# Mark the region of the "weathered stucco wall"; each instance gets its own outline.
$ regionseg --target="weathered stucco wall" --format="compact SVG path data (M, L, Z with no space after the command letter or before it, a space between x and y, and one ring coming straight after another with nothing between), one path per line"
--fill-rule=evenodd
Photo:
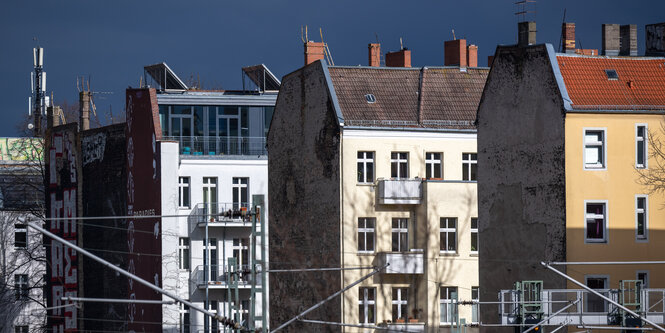
M479 272L481 301L497 301L497 292L502 289L511 289L515 281L530 280L544 280L544 287L549 289L566 287L565 281L541 266L540 261L565 261L565 209L564 128L563 104L551 65L546 44L522 48L512 46L498 47L478 111L478 185L479 207ZM498 323L497 305L485 305L480 308L482 323ZM494 327L481 330L495 332L500 330Z
M269 200L271 204L269 234L270 268L340 267L340 194L339 157L339 128L332 101L329 95L322 64L318 61L288 75L283 79L268 138L269 163ZM332 294L341 288L340 271L325 272L291 273L272 273L270 277L270 326L273 330L286 321ZM339 297L307 315L308 319L340 322L340 301ZM296 322L285 329L289 332L309 332L313 331L336 332L340 330L336 326L306 325Z

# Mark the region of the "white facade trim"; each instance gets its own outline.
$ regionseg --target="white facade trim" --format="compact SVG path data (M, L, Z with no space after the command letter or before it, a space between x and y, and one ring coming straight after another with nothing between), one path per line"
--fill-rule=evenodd
M394 140L398 138L428 139L445 140L452 139L473 140L477 140L477 133L464 133L442 132L415 131L403 130L378 130L356 129L343 129L342 133L344 137L353 138L374 138Z

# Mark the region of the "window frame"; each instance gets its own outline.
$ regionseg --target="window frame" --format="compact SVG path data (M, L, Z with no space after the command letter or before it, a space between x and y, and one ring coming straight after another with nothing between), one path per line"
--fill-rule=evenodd
M408 309L409 287L393 287L391 296L391 313L393 322L397 322L398 319L403 319L405 324L409 316L408 313ZM396 306L397 313L394 312Z
M391 251L394 252L404 253L409 251L409 218L405 218L399 217L401 218L392 218L391 223ZM403 248L402 243L402 234L406 234L405 239L406 239L406 243ZM403 220L406 222L406 227L402 227L400 222ZM395 237L397 234L397 250L395 250ZM394 226L394 224L397 220L397 227Z
M362 217L358 219L358 231L357 233L358 239L357 243L358 247L358 253L364 253L362 254L370 253L374 253L376 248L376 218L368 217ZM371 233L372 243L371 250L367 247L368 241L367 243L368 238L367 237L369 233ZM360 241L361 237L361 233L364 239L364 245L365 243L364 249L361 249L361 243ZM367 227L367 222L372 220L372 228ZM361 227L361 221L364 222Z
M477 160L478 162L477 152L462 152L462 181L468 181L477 182L478 169L477 168ZM473 175L473 170L475 165L475 180ZM464 177L464 173L466 169L468 177ZM476 155L474 160L473 155Z
M178 209L191 209L191 177L185 176L179 176L178 183ZM183 195L186 191L187 195L187 202L185 203L183 199Z
M648 204L649 200L648 199L648 195L637 194L639 195L635 195L635 236L636 242L649 242L649 220L648 216L649 210ZM643 236L639 236L639 217L640 213L644 215L644 227ZM639 208L639 202L642 198L644 201L644 208L642 209Z
M28 245L28 229L26 224L20 223L15 223L14 226L14 248L17 249L27 249ZM20 234L23 234L23 239L25 239L21 242L17 241Z
M457 302L459 298L459 287L455 286L445 286L441 285L439 289L439 319L440 325L451 325L456 322L456 319L459 315L458 307ZM450 308L448 308L453 310L452 317L450 311L446 311L446 319L450 321L443 321L443 315L441 312L441 305L450 303ZM454 298L451 297L451 291L454 291L456 297ZM444 299L444 290L446 291L445 295L446 297Z
M390 160L391 164L391 178L398 179L408 179L410 170L409 169L409 152L397 151L399 152L391 152ZM400 170L400 166L405 163L406 168L405 175L401 175ZM394 164L396 173L393 173L393 166ZM406 154L405 157L402 157L401 154ZM396 157L393 157L393 154L397 154Z
M609 244L609 207L608 200L584 200L584 238L586 244ZM588 238L588 228L587 221L588 217L587 208L589 204L599 204L603 205L604 209L603 214L603 239L592 239Z
M236 210L241 208L248 208L250 199L249 200L250 194L249 189L250 177L232 177L232 201L233 209ZM243 191L246 198L244 200L246 200L244 203L243 200ZM236 195L238 200L236 202Z
M179 332L184 333L190 333L191 331L191 319L190 315L191 315L189 306L185 304L181 303L180 302L179 313L179 322L180 326L179 328Z
M458 235L458 218L454 217L440 217L439 239L440 241L440 253L445 254L458 254L458 242L459 244ZM450 244L448 244L449 237L448 237L451 231L454 237L454 250L449 250ZM445 236L444 238L446 243L444 248L442 241L441 243L442 236L445 232ZM449 227L448 220L452 220L454 224L454 227ZM445 219L445 224L442 225Z
M607 128L603 127L584 127L583 130L583 134L582 139L583 143L582 155L583 169L591 171L598 171L607 170ZM595 165L587 164L586 160L586 156L587 142L586 140L587 132L600 132L602 136L601 140L588 144L591 146L601 146L600 153L602 154L601 159L600 165Z
M191 269L191 260L190 256L191 246L191 240L187 237L179 237L178 250L178 255L179 263L178 265L180 270L187 270Z
M479 251L479 239L478 222L478 218L473 216L470 220L470 250L470 254L474 255L478 255ZM477 249L473 250L473 241L475 235L476 243L476 248ZM473 225L473 221L475 220L476 227L474 229Z
M358 318L361 325L372 325L376 323L376 301L377 295L375 287L359 287L358 308L359 312L359 316ZM372 321L369 321L369 311L370 307L373 307L372 315L373 315ZM364 318L360 318L360 306L364 307L363 308ZM370 289L373 293L373 298L371 301L369 298L369 293Z
M357 180L358 184L373 184L375 179L375 159L376 153L373 151L357 151L357 169L358 167L357 173ZM372 178L368 180L368 171L371 167ZM371 158L366 157L369 154L371 154ZM358 155L362 154L362 157L358 156ZM361 164L362 166L362 170L360 170ZM362 182L359 178L362 178ZM368 167L367 165L372 164Z
M444 154L441 152L426 152L425 155L426 179L441 180L443 179L443 158ZM438 159L434 158L435 154L440 154ZM437 169L439 172L439 177L435 177Z
M29 325L15 325L14 328L14 333L28 333L29 331Z
M610 283L610 276L608 275L595 275L591 274L593 275L586 275L584 276L585 280L585 286L588 286L588 280L591 279L604 279L605 281L605 287L601 289L595 289L591 288L594 290L600 290L609 289ZM608 305L606 301L599 297L598 298L598 299L602 300L604 305L604 311L600 312L592 312L590 313L598 313L607 312L608 309ZM589 304L589 297L585 297L585 301L584 308L585 312L591 312L588 310ZM594 295L592 296L596 297L598 297ZM588 294L593 295L591 293Z
M27 274L14 274L14 282L15 296L15 300L20 301L25 301L29 299L29 278Z
M648 124L644 123L636 123L635 126L635 150L636 148L635 155L635 168L640 169L648 169ZM643 156L644 160L643 163L639 163L639 142L643 142ZM643 138L639 136L639 130L641 127L644 128Z
M637 270L636 273L636 280L642 280L643 282L643 288L649 288L649 270ZM640 279L640 274L644 274L645 275L645 279L644 280Z
M479 318L480 314L479 312L480 308L480 304L479 303L476 303L472 304L472 309L471 324L475 324L479 323ZM471 300L474 301L478 302L479 300L479 286L472 286L471 289ZM474 311L475 313L475 322L474 319ZM474 296L474 291L476 295Z

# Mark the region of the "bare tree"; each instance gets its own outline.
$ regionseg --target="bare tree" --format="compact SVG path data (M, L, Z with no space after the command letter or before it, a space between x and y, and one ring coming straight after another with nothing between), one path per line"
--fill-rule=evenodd
M649 131L647 143L649 154L648 152L649 163L651 163L648 168L636 168L639 174L638 183L647 187L648 191L651 193L665 192L665 122L660 122L660 128L656 133Z

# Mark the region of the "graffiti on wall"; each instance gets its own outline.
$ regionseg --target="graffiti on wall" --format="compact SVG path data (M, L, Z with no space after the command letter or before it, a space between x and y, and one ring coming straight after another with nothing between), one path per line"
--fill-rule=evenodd
M102 161L104 157L105 148L106 144L106 133L102 132L89 136L83 137L81 142L82 156L82 165L84 166L91 162L98 161Z
M6 161L7 160L19 161L34 160L42 160L43 140L36 138L11 138L5 137L0 139L0 160Z
M77 244L77 224L73 218L77 216L77 187L78 189L76 154L76 128L70 126L49 133L49 141L47 163L46 169L48 173L47 208L47 217L54 218L47 223L48 230L74 244ZM77 308L73 306L62 307L63 305L72 304L69 300L66 304L60 298L65 297L76 297L78 292L78 259L76 251L70 247L60 242L46 238L47 260L48 264L47 273L47 299L48 307L52 308L48 314L48 327L54 332L74 332L78 330L77 315Z

